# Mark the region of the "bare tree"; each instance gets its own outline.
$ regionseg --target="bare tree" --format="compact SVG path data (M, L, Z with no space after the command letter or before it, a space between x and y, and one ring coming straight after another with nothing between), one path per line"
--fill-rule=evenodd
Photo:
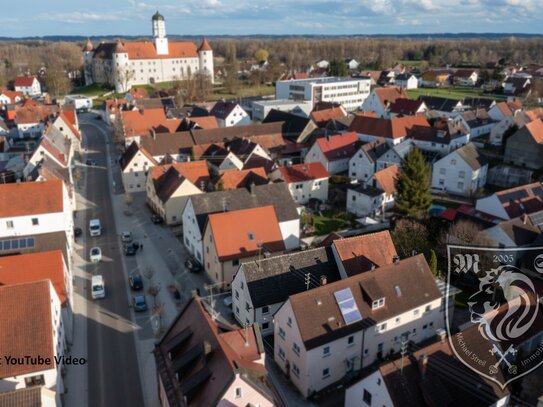
M58 66L54 66L52 67L48 67L45 78L45 84L50 95L57 98L65 95L69 93L72 89L72 85L70 80L67 74L64 69Z
M115 72L115 77L114 79L120 83L123 92L130 90L130 83L135 77L135 71L130 69L129 67L126 67L122 69L117 69Z
M115 117L112 127L112 139L115 144L120 144L124 145L125 141L124 127L123 124L122 119L121 112L118 112Z

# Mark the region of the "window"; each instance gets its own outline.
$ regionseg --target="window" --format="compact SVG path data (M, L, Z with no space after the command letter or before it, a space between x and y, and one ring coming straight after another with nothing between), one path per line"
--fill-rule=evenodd
M33 376L25 378L25 383L26 387L40 386L45 384L44 376L42 375L35 375L37 376Z
M239 266L240 262L239 259L236 259L232 261L232 265L235 266Z
M328 378L330 375L330 370L329 368L325 368L324 370L323 368L322 375L323 380L324 378Z
M283 360L285 359L285 354L284 350L280 347L278 349L278 353L279 357Z
M39 224L39 219L37 218L32 218L31 221L32 221L32 225L34 226L38 226Z
M325 346L323 349L323 357L326 357L330 355L330 348L329 346Z
M430 312L431 310L431 306L429 305L427 305L425 309L425 312Z
M296 377L299 377L300 372L298 366L295 364L293 364L292 369L292 371Z
M464 187L464 183L462 182L458 182L457 187L459 189L463 189Z
M381 380L382 379L378 378L377 383L378 386L382 385L381 384Z
M269 327L269 322L264 322L262 325L262 330L267 330Z
M6 225L7 229L13 229L14 227L13 221L6 221Z
M235 398L237 399L242 397L242 391L241 387L236 387L235 392Z
M245 305L246 311L249 311L251 307L250 306L248 302L246 302Z
M372 398L372 394L365 389L364 388L363 397L363 401L369 406L371 406Z
M294 342L293 341L293 346L292 348L293 352L297 355L299 355L300 351L300 347Z
M456 165L456 160L454 159L452 159L450 163L452 165Z
M349 336L348 339L348 345L353 345L354 343L354 336Z
M380 333L384 331L386 329L387 325L387 323L383 323L379 325L376 325L375 327L375 331L376 333Z
M384 306L385 300L385 298L380 298L380 299L373 301L372 305L372 309L376 309Z
M290 317L288 317L287 324L290 328L292 325L292 318Z
M240 311L238 306L235 307L236 313L237 315L238 313L238 316Z
M269 312L269 308L268 306L264 306L262 309L262 313L264 314L268 314Z
M464 172L466 171L459 171L459 178L465 178L466 173Z
M440 169L439 173L443 175L447 174L446 173L446 169L444 168L440 168Z
M352 201L355 202L356 201L356 197L354 194L352 197Z
M420 315L419 314L419 310L417 309L416 309L413 311L413 315L416 316Z
M283 330L280 326L279 328L279 336L284 339L285 337L285 333L284 328Z
M239 299L239 293L236 289L235 291L235 298L238 299Z
M213 240L212 235L209 235L209 241L212 242L213 242Z
M396 324L399 324L400 323L400 319L398 316L395 320Z

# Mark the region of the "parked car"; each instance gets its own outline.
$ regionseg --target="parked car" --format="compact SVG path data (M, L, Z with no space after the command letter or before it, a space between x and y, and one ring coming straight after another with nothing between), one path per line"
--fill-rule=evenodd
M123 243L128 243L132 242L133 239L132 234L131 232L126 231L121 233L121 239Z
M126 256L130 256L135 255L139 247L139 244L136 242L131 243L125 244L124 249L124 253Z
M151 221L155 224L162 224L164 222L163 218L158 215L154 214L152 214L151 217Z
M133 296L132 299L133 306L135 311L138 312L142 312L147 310L147 306L145 296L143 295L139 295L137 296Z
M95 263L100 261L102 258L102 253L100 248L98 247L92 247L90 251L90 260Z
M131 289L138 291L143 289L143 281L142 276L138 273L134 273L130 275L128 279Z
M86 165L91 166L95 166L97 165L97 161L94 159L87 159L86 161Z
M185 267L191 272L196 273L202 270L202 267L199 262L197 262L194 258L190 258L185 261Z
M79 227L74 227L74 236L77 237L81 236L82 234L82 229Z

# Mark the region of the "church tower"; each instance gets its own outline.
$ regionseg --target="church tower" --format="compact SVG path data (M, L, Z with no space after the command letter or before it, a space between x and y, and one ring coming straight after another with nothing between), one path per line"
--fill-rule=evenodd
M89 38L82 51L83 59L84 76L86 85L94 84L93 69L93 58L94 54L93 45Z
M153 34L156 51L158 55L166 55L169 53L168 46L168 41L166 36L165 23L164 17L157 11L153 16L152 19Z
M201 45L198 49L200 73L210 76L211 83L214 83L214 68L213 55L213 51L211 47L205 37L204 38Z

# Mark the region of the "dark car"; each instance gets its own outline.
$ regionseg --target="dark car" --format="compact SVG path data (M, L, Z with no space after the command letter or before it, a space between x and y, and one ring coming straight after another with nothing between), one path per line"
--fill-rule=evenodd
M78 227L75 227L74 230L74 236L77 237L81 236L82 234L82 229Z
M97 161L94 159L87 159L86 161L86 165L91 166L95 166L97 165Z
M125 245L124 248L124 254L127 256L132 256L136 254L138 247L139 249L139 244L135 242L134 243L130 243Z
M132 299L133 306L135 311L138 312L142 312L147 310L147 305L145 297L146 296L140 295L136 296L133 296Z
M152 222L155 224L162 224L164 222L163 218L158 215L154 214L152 214L151 217Z
M191 272L196 273L202 270L202 267L194 258L190 258L185 261L185 267Z
M137 273L133 273L128 278L131 289L138 291L143 289L143 280L141 275Z

